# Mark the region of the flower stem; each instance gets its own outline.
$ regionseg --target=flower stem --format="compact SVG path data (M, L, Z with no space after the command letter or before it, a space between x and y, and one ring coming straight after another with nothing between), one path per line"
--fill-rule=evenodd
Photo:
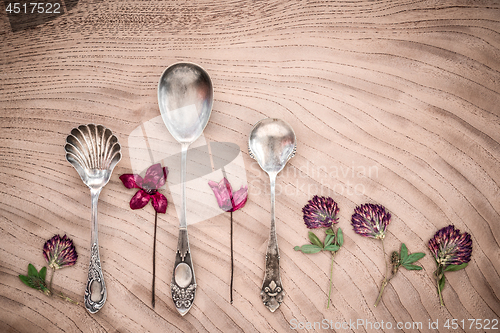
M230 235L231 241L230 239L231 257L231 268L230 287L230 303L233 304L233 281L234 265L233 246L233 213L231 210L230 215L231 219L230 224Z
M153 253L153 261L152 280L152 307L155 308L155 275L156 267L155 263L156 249L156 241L157 223L157 219L158 213L155 209L155 215L154 234Z
M382 297L382 295L386 286L388 283L388 281L384 278L383 282L382 283L380 291L377 299L374 305L374 307L378 307L377 306Z
M437 284L438 293L439 297L441 306L444 306L444 302L442 296L441 290L439 286L439 281L438 279Z
M384 293L385 288L390 280L390 278L388 279L387 277L388 273L388 269L387 256L384 245L384 243L383 239L381 239L383 253L384 253L385 274L384 277L379 294L374 305L374 307L377 307L382 297L383 291Z
M331 266L330 270L329 293L328 299L327 308L329 308L331 296L332 285L333 269L333 265L336 252L332 252Z
M72 299L65 295L61 292L56 294L54 295L56 295L64 300L77 305L79 305L81 304L77 301L72 300Z
M50 281L49 285L49 289L52 293L52 283L55 272L55 268L54 270L53 268Z
M387 255L385 250L384 243L383 239L381 239L383 253L384 255L385 271L384 280L387 280L388 270L388 266Z

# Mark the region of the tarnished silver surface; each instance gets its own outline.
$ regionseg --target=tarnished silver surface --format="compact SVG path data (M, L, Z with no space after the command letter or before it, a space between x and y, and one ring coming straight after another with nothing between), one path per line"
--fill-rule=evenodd
M248 144L250 156L255 159L263 170L268 173L270 178L271 200L271 219L270 234L266 256L266 268L261 293L261 297L264 304L272 313L279 307L283 300L284 292L281 281L279 263L279 250L277 241L275 221L275 184L277 175L285 166L289 159L295 155L296 147L296 138L293 129L285 122L279 119L271 118L260 120L255 126L250 134Z
M187 229L186 212L186 162L188 146L201 135L208 122L211 113L213 102L213 89L211 80L207 72L197 65L190 63L177 63L168 67L161 76L158 87L158 102L162 118L168 130L181 145L181 195L182 199L178 245L171 284L172 299L179 313L184 316L193 304L196 288L196 283L189 245Z
M91 313L96 313L105 304L107 293L100 262L98 239L98 214L97 207L99 195L102 189L108 182L114 168L121 158L121 148L115 135L108 129L100 125L88 124L90 125L81 125L77 128L73 129L67 138L65 148L66 154L66 158L74 167L85 184L90 188L91 194L91 251L88 278L84 299L87 310Z

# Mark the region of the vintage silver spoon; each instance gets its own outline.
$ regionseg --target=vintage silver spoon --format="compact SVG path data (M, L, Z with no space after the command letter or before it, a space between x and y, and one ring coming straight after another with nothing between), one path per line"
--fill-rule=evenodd
M91 251L88 278L84 298L85 302L85 306L90 313L95 313L100 310L106 301L107 293L100 262L98 239L98 212L97 207L99 195L102 189L108 182L114 168L121 158L121 148L115 135L108 129L100 125L88 124L90 125L81 125L77 128L73 129L67 138L65 147L66 153L66 158L74 167L85 184L90 188L91 194Z
M171 285L172 298L179 313L184 316L193 304L196 288L196 283L193 265L189 246L186 216L186 161L188 148L202 133L209 120L213 103L213 88L211 80L207 72L196 64L188 63L177 63L168 67L161 76L158 87L158 102L162 118L169 132L181 145L181 210L178 243Z
M250 156L257 161L259 165L270 177L271 202L271 219L270 234L266 256L266 268L261 293L261 297L264 304L272 313L279 307L283 300L284 292L281 281L279 263L279 250L277 241L275 221L275 184L277 175L285 166L289 159L295 155L296 147L296 138L293 129L285 122L279 119L272 118L268 118L260 121L256 124L250 134L248 143Z

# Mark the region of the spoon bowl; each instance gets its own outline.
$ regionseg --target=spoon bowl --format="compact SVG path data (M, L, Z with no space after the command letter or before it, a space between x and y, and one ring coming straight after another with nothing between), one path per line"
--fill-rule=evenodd
M121 147L116 136L108 129L101 125L88 124L90 125L82 125L72 130L70 135L67 137L65 146L66 158L73 166L80 176L85 185L89 186L91 193L91 252L88 276L84 299L85 301L85 306L90 313L95 313L100 310L106 301L107 293L100 262L98 239L97 204L99 195L102 189L108 182L114 168L121 158Z
M177 63L167 68L161 76L158 87L158 102L162 118L169 132L181 145L181 199L180 222L178 243L171 285L172 298L178 311L182 316L186 314L192 306L196 290L196 283L189 245L187 229L186 212L186 168L187 152L189 145L201 135L208 122L211 113L213 102L213 87L209 76L205 70L195 64L189 63Z
M290 125L280 119L268 118L260 121L256 124L250 134L248 143L250 156L256 160L261 168L270 176L271 202L271 220L270 235L266 255L266 269L261 291L261 297L264 304L272 313L279 307L283 300L284 292L281 281L279 263L279 250L277 241L275 221L275 184L277 175L285 166L289 159L295 155L296 149L296 139L295 134Z
M267 118L257 123L254 127L249 138L249 150L251 157L255 159L263 170L268 173L279 173L285 166L288 160L294 156L296 147L296 140L294 131L287 123L279 119Z
M158 87L158 98L159 106L162 118L168 130L177 142L182 143L192 143L200 136L208 122L211 113L213 102L213 87L209 76L206 71L197 65L190 63L177 63L167 68L163 73L160 79Z

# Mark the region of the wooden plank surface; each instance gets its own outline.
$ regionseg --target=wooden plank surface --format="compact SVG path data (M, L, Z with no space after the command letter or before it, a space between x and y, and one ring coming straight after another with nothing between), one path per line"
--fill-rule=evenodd
M331 325L364 321L362 326L343 325L339 332L373 332L366 322L384 324L383 332L496 331L471 328L469 319L500 319L500 199L500 5L499 1L218 1L65 1L62 15L25 20L6 15L7 1L1 3L0 30L0 332L301 332L299 323L323 323L310 331L326 331L323 319ZM212 78L215 98L212 116L198 147L215 142L232 142L242 149L229 174L235 184L249 184L249 200L244 208L234 213L235 270L234 303L229 304L229 214L220 214L208 188L192 182L191 197L206 198L204 210L197 204L187 205L193 220L189 230L198 286L195 304L185 317L178 316L169 293L178 226L173 183L161 190L171 202L166 213L158 218L156 309L151 309L151 264L154 212L151 206L132 212L127 205L134 192L125 188L117 176L142 168L151 156L156 162L179 151L158 117L157 84L163 69L177 61L195 62L205 68ZM78 300L83 299L90 249L90 194L64 155L64 140L74 126L90 123L101 123L114 131L123 147L123 158L100 196L99 215L101 257L109 298L101 311L91 316L85 309L28 289L18 278L30 262L39 268L45 264L41 251L45 240L58 233L74 238L79 257L77 265L56 272L53 286ZM279 117L292 125L298 138L297 154L278 177L277 222L285 300L274 314L262 305L259 294L262 281L270 215L268 178L245 151L252 126L264 117ZM387 251L396 250L403 241L412 252L425 252L422 271L400 271L388 286L380 307L373 307L385 269L380 243L357 236L349 225L354 206L367 202L381 203L393 214L385 244ZM333 196L340 206L339 226L345 231L345 245L334 259L332 306L326 309L330 259L326 253L307 255L292 250L308 241L300 210L314 194ZM444 296L447 307L440 307L432 274L436 266L425 244L436 231L450 223L472 235L474 250L468 269L449 274ZM443 326L448 319L465 320L466 329L449 330ZM169 158L170 180L178 177L180 167ZM397 330L396 323L422 323L422 328ZM202 180L222 175L216 169ZM429 329L429 323L439 321L438 330ZM141 149L146 137L151 150Z

